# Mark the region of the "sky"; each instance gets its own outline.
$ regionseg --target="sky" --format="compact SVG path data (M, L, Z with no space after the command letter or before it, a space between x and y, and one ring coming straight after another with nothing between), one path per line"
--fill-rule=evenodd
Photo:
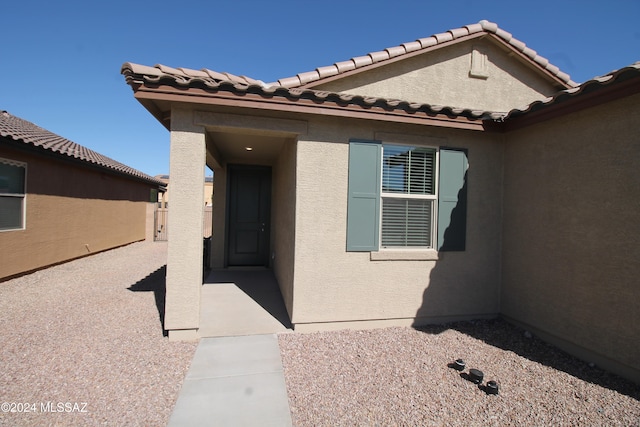
M0 44L0 109L19 117L152 176L169 173L170 134L135 98L120 71L123 63L130 62L152 66L156 64L197 69L205 68L250 77L268 82L470 24L484 19L496 23L580 83L640 61L640 0L534 0L456 0L231 0L153 1L22 0L7 2L0 8L3 35Z

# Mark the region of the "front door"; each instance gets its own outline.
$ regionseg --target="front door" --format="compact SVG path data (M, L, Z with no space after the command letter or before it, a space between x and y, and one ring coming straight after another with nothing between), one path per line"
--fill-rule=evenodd
M267 167L230 166L229 177L229 221L227 253L227 262L229 266L269 266L269 255L271 180L271 169Z

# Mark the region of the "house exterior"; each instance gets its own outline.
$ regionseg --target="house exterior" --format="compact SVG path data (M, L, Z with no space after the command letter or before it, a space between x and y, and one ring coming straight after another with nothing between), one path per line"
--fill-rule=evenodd
M484 21L270 83L213 71L125 63L122 70L136 97L171 133L172 214L168 264L165 327L173 339L197 338L202 277L202 247L195 243L201 238L203 163L214 170L216 183L210 261L212 267L263 266L273 269L295 331L425 324L502 315L570 351L628 377L639 380L640 319L635 306L639 296L639 234L630 232L639 219L638 126L634 126L639 106L640 73L638 64L579 85L541 56L492 22Z
M163 183L136 170L46 130L30 122L2 110L0 119L0 280L151 237L153 224L153 202L159 191L165 191Z

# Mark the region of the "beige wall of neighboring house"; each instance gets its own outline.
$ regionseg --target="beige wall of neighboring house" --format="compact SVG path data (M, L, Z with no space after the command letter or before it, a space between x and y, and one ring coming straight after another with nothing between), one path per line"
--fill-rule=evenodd
M515 107L524 106L536 100L543 99L564 87L551 82L541 74L533 73L530 66L514 57L503 44L489 38L478 38L453 45L447 49L423 52L419 55L388 65L363 72L331 82L316 85L312 89L350 93L365 96L404 100L406 101L491 111L508 111Z
M147 184L130 180L123 177L82 166L67 160L56 160L49 156L36 155L27 151L13 149L4 144L0 144L0 157L26 163L25 229L0 231L0 279L8 277L141 240L145 240L147 232L147 208L149 204L151 187Z
M508 134L504 150L504 180L503 283L501 297L501 311L505 315L567 350L599 365L640 381L640 311L637 306L640 299L640 236L638 225L640 206L640 128L637 123L640 112L640 95L636 94L608 103L541 122Z
M166 191L160 194L158 198L159 206L163 208L169 208L170 187L170 175L156 175L155 178L165 183L166 185ZM204 186L204 202L206 206L212 206L213 202L214 189L213 178L212 176L206 176Z

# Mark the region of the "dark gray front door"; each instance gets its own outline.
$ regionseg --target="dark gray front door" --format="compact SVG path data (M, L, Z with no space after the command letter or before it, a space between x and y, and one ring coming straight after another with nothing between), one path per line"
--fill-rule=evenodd
M266 167L253 167L231 166L229 177L229 220L227 261L229 266L268 266L269 262L270 210L271 186L271 169Z

